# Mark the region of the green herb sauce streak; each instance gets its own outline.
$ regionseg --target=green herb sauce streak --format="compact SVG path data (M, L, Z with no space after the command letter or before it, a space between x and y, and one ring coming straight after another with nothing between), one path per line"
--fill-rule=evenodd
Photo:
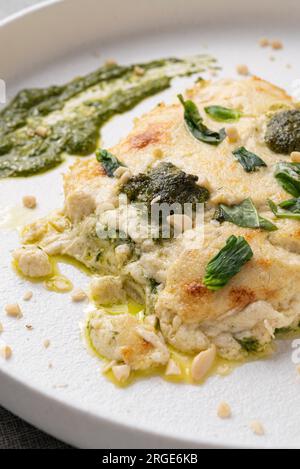
M0 178L15 176L27 176L47 170L62 162L65 154L81 156L91 155L96 149L99 141L99 130L113 116L131 109L144 99L169 87L172 79L179 76L187 76L204 71L216 61L205 54L185 59L168 58L137 65L143 70L144 74L136 73L136 65L126 66L115 65L103 67L85 76L77 78L62 86L52 86L42 89L29 89L21 91L0 113Z

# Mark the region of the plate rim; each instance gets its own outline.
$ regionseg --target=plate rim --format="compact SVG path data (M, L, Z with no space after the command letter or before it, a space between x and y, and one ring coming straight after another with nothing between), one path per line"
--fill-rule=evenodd
M43 0L42 2L24 7L0 20L0 28L1 28L14 22L24 17L33 13L38 10L50 7L55 4L63 3L64 0Z

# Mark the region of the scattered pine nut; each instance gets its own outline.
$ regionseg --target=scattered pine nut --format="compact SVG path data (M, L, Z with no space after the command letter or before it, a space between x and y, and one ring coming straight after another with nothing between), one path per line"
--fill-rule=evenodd
M249 69L247 65L243 64L239 64L236 68L237 73L240 75L246 76L249 75Z
M291 161L293 162L300 163L300 152L298 151L293 151L290 155Z
M299 364L296 368L297 373L299 373L300 375L300 366Z
M117 64L116 60L112 59L107 59L105 62L105 66L110 67L117 65Z
M38 126L35 130L35 133L36 135L41 137L42 138L46 138L48 136L48 132L49 132L47 128L42 126Z
M81 289L77 289L72 293L71 298L73 302L80 302L84 301L87 297L86 293Z
M112 367L116 365L117 364L116 360L113 360L103 366L102 371L104 373L106 373L112 369Z
M127 171L127 168L123 166L119 166L114 172L113 175L114 177L119 178Z
M130 171L128 169L127 171L123 173L119 180L120 185L124 185L128 182L132 175Z
M141 67L139 66L135 66L134 69L134 73L138 76L143 76L145 74L145 70Z
M213 190L211 186L209 181L206 176L202 175L198 177L197 185L202 186L210 190Z
M270 45L270 41L265 37L262 37L259 41L260 48L261 47L266 47Z
M239 138L239 134L237 128L234 126L230 126L226 128L226 132L228 140L231 143L235 143L237 142Z
M34 196L26 195L28 196L24 196L22 200L23 202L23 206L27 208L32 209L36 208L37 204L37 201L35 196Z
M194 381L198 382L205 377L205 376L212 367L214 363L216 356L216 349L215 345L213 345L205 351L199 353L193 360L191 370L191 375Z
M29 324L28 324L24 326L26 327L25 328L28 330L33 330L33 326Z
M261 436L265 434L264 428L263 428L262 424L258 421L252 421L249 426L253 433L259 436Z
M45 349L49 348L50 344L50 340L46 339L47 340L44 340L43 344Z
M226 419L231 417L231 409L227 402L226 404L224 401L220 403L218 407L217 412L218 417L222 419Z
M0 345L0 353L3 358L7 360L11 358L12 354L12 350L11 347L5 344L1 344L3 345Z
M166 376L177 376L181 374L181 372L180 368L176 362L172 359L170 359L167 365L167 367L165 373Z
M43 282L44 287L48 290L57 291L64 293L69 292L71 291L73 287L71 282L66 278L62 276L58 275L57 275Z
M274 40L271 42L271 46L273 50L279 50L283 48L283 43L279 40Z
M34 137L35 133L33 129L29 128L28 128L26 132L28 137Z
M131 369L130 366L125 364L126 365L116 365L112 367L112 371L116 379L120 382L124 382L129 378Z
M32 296L33 296L33 292L32 291L28 291L24 293L23 298L24 301L28 301L31 300Z
M0 321L0 333L2 333L4 329L2 324Z
M20 307L17 303L15 304L9 304L5 306L5 311L7 315L8 316L16 318L21 318L22 316L22 312Z

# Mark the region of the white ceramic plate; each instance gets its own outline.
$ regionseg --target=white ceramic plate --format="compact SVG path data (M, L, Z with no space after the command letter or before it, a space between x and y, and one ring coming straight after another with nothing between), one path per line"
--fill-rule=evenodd
M33 215L36 219L62 204L61 173L67 169L67 164L47 174L26 179L0 181L0 202L2 221L0 233L0 319L5 329L1 339L13 347L13 358L9 361L0 360L0 403L35 425L63 440L80 447L128 448L147 447L259 447L300 446L300 379L291 360L292 350L290 342L280 342L278 353L271 359L248 364L238 368L227 378L211 377L204 386L173 385L157 378L137 382L125 390L117 389L101 375L99 361L87 354L80 339L78 324L82 317L82 305L72 305L69 296L46 292L39 284L30 285L15 276L11 268L10 251L18 245L18 234L9 220L12 214L19 216L19 224L26 222L28 217L20 208L22 196L29 193L37 196L40 205ZM20 88L58 83L95 68L107 58L113 58L122 63L127 63L172 55L181 56L197 53L210 53L217 57L223 68L221 76L235 76L235 65L246 62L252 72L290 90L293 80L299 77L299 37L300 3L296 0L254 0L250 2L211 0L163 0L66 0L47 4L18 15L0 25L0 78L5 79L9 98ZM139 105L130 113L113 119L103 130L104 146L113 144L130 129L132 118L151 108L163 96L156 96ZM21 320L7 319L2 311L5 303L20 301L25 315ZM283 40L284 50L276 52L260 48L257 43L261 36ZM216 408L221 400L229 401L234 417L223 422L216 417ZM65 266L64 270L77 286L85 286L88 280L75 269ZM267 433L262 437L254 436L249 428L249 422L258 418L263 424ZM164 93L163 97L168 99L178 90L184 90L187 80L177 80L172 90ZM20 299L28 287L34 291L34 300L25 304ZM44 338L52 342L47 351L43 346ZM26 330L25 324L33 324L33 331Z

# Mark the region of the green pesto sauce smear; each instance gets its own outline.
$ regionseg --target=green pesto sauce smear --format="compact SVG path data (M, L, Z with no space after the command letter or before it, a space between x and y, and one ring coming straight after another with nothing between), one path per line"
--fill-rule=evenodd
M23 90L0 112L0 178L15 176L28 176L47 170L61 163L65 155L87 156L93 153L97 147L99 139L99 130L112 116L131 109L144 99L169 87L172 78L202 72L214 66L215 60L205 54L183 59L169 58L136 65L124 66L117 65L105 66L85 76L79 77L64 85Z

